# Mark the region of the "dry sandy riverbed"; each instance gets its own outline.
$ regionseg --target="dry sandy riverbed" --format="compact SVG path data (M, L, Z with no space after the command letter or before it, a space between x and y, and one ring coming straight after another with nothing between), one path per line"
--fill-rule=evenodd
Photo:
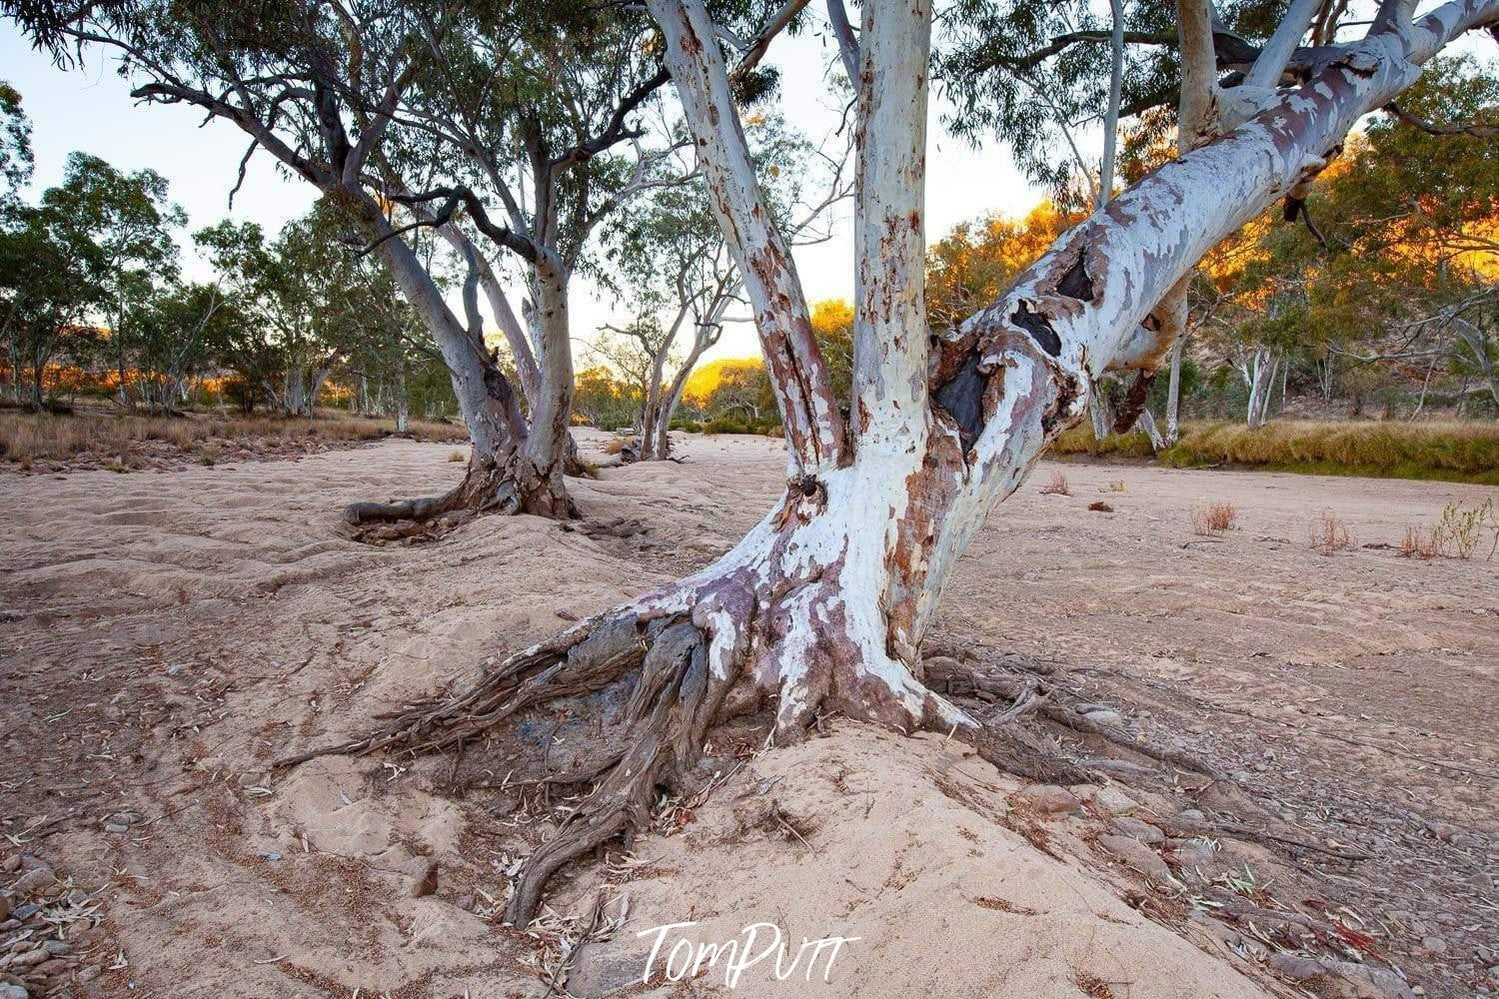
M472 672L485 660L713 559L758 518L781 486L781 446L758 438L688 438L683 462L614 468L574 488L589 521L575 530L528 518L481 518L436 546L367 548L338 537L335 511L350 500L433 492L462 475L449 446L397 441L283 461L125 475L0 476L0 891L0 974L38 994L127 996L545 996L564 981L573 994L1102 997L1401 994L1395 967L1425 996L1498 994L1499 749L1499 561L1403 560L1387 547L1453 500L1480 501L1499 490L1441 484L1107 466L1043 466L979 536L949 591L932 649L975 664L1026 662L1059 688L1121 712L1123 732L1211 766L1218 781L1064 730L1065 747L1100 764L1098 781L1075 794L1031 790L941 738L908 739L832 719L826 737L754 755L704 800L670 803L657 833L556 887L553 914L528 936L497 925L509 871L547 826L506 790L472 787L476 767L504 785L504 762L470 749L461 782L454 761L325 758L272 774L272 758L363 727L371 714ZM690 983L641 985L652 927L689 920L697 941L729 941L751 922L773 924L789 938L856 937L805 981L805 964L779 983L768 960L727 989L722 964ZM1234 503L1239 527L1207 544L1191 532L1189 510L1205 500ZM1326 509L1345 520L1360 546L1326 557L1309 549L1309 526ZM1060 468L1073 495L1041 495L1038 487ZM581 952L561 956L593 924Z

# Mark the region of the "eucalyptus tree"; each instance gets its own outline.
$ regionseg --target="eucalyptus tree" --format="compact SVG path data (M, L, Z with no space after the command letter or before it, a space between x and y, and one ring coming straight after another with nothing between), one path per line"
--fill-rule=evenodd
M567 452L573 378L568 292L574 273L599 270L590 249L596 233L639 193L682 181L672 168L679 143L668 129L648 129L645 116L668 78L649 42L649 24L637 13L608 4L464 4L448 36L427 35L431 70L419 77L399 120L433 141L438 154L464 164L458 175L424 189L395 191L392 196L419 216L412 224L450 227L458 213L502 254L520 264L528 292L523 329L492 270L476 260L483 289L506 340L530 402L532 451L559 466Z
M242 318L217 284L178 282L162 288L148 301L136 325L132 361L141 398L152 409L166 413L174 413L187 396L191 379L215 363L219 348Z
M742 273L786 435L786 487L769 513L732 551L699 572L578 624L487 668L470 688L402 714L386 729L341 749L450 747L471 742L533 708L553 720L552 740L506 765L594 785L556 835L531 854L517 880L507 914L518 923L531 918L546 880L567 862L648 821L658 788L689 773L715 723L765 710L776 739L795 739L825 713L962 737L1007 767L1055 776L1069 771L1013 726L988 725L925 684L920 649L955 563L993 506L1016 490L1049 442L1084 416L1091 384L1106 371L1150 370L1170 351L1170 326L1150 317L1206 251L1277 199L1299 194L1362 116L1399 95L1441 48L1465 30L1499 24L1499 0L1453 0L1414 21L1412 2L1385 2L1367 32L1308 51L1300 46L1321 8L1297 0L1266 25L1251 54L1231 52L1263 86L1225 87L1207 0L1178 0L1179 107L1232 109L1236 127L1190 128L1205 141L1140 180L1060 238L993 301L950 329L933 334L926 314L924 204L933 10L924 0L866 0L845 58L857 71L853 400L845 419L818 348L789 244L757 181L725 55L755 31L696 0L648 0L716 217ZM613 693L570 715L553 701L602 689ZM793 2L776 11L787 22L803 5ZM1052 5L1027 2L1045 18Z
M646 25L639 13L560 2L464 4L395 0L262 0L226 5L199 0L149 0L73 5L13 1L0 6L61 61L73 62L92 49L112 50L140 100L193 106L242 129L250 139L245 162L259 150L316 188L359 225L440 348L474 446L467 478L446 496L394 504L357 504L347 512L351 521L430 518L445 512L495 510L568 517L576 511L563 483L571 360L566 341L566 276L580 263L587 238L639 174L639 162L621 162L610 150L641 138L630 117L666 80L641 43ZM497 275L457 224L460 220L525 260L533 275L534 324L543 349L534 368L516 350L521 379L537 370L529 425L521 401L484 338L478 309L454 309L412 243L414 228L433 227L458 250L493 298ZM530 166L529 194L510 191L514 161ZM506 203L509 223L490 222L487 196ZM483 146L442 126L459 121ZM518 143L524 153L515 161L499 159ZM490 188L475 195L470 180L483 180ZM410 180L417 176L436 180L418 189ZM503 329L506 310L495 308Z
M150 168L126 174L97 157L77 152L69 155L62 183L42 193L42 204L51 211L55 226L72 232L63 238L75 243L91 242L99 254L95 278L99 293L93 307L106 330L108 347L116 368L118 401L131 408L135 405L133 358L138 349L139 327L149 312L152 299L175 281L179 268L179 252L174 233L187 221L182 209L169 201L167 179Z
M633 345L643 361L645 374L638 455L643 461L670 457L669 429L691 375L705 353L718 343L726 324L748 318L728 315L744 303L737 263L710 208L708 193L690 165L684 163L676 172L683 176L693 175L690 185L672 185L650 193L630 215L616 248L618 284L638 315L661 314L666 322L635 322L620 332L627 347ZM793 246L811 245L828 239L832 209L851 195L850 147L836 135L816 147L778 114L755 110L746 115L745 132L761 189ZM668 378L667 368L684 330L692 331L685 355L675 360L675 373Z
M0 199L13 197L30 179L34 166L34 158L30 140L31 136L30 121L23 108L21 94L5 80L0 80L0 180L4 181L5 189L0 195Z
M46 405L46 372L60 354L73 354L71 359L82 363L97 347L97 337L88 319L104 296L104 254L86 228L65 217L44 197L42 205L31 206L18 199L0 200L0 325L15 402L38 410Z

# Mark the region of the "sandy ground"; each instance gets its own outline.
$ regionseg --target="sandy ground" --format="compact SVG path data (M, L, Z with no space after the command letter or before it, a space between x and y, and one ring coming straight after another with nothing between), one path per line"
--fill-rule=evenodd
M274 757L365 728L369 715L473 672L489 659L708 562L739 539L781 489L781 445L757 438L692 438L683 462L613 468L573 487L589 522L569 529L529 518L481 518L435 546L364 548L336 535L336 510L350 500L434 492L461 476L450 446L392 442L288 460L130 475L0 476L0 884L0 981L34 982L33 995L502 997L571 994L1100 997L1402 994L1399 974L1425 996L1499 995L1499 748L1499 561L1404 560L1387 547L1452 501L1499 500L1499 490L1443 484L1074 464L1045 466L993 516L956 573L932 645L975 663L1009 655L1052 664L1058 685L1121 712L1124 731L1210 762L1226 779L1211 782L1091 739L1066 738L1068 750L1112 755L1114 776L1071 791L1029 788L941 738L907 739L834 719L826 737L744 757L698 800L666 803L659 831L559 885L551 914L525 935L498 925L509 874L550 822L507 785L504 759L465 761L491 773L489 789L455 781L457 761L325 758L273 774ZM778 977L769 958L728 987L722 961L691 981L673 982L666 959L679 938L725 943L754 923L789 940L788 964L804 938L859 937ZM1309 528L1325 510L1345 521L1358 546L1326 557L1309 548ZM1238 527L1217 539L1192 534L1190 509L1206 501L1234 503ZM653 927L690 922L667 937L645 985ZM1054 470L1069 478L1072 496L1039 493ZM1178 827L1189 819L1218 829L1193 838Z

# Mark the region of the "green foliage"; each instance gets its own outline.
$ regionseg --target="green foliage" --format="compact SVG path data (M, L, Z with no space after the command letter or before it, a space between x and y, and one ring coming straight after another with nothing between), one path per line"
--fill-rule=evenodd
M956 107L946 124L977 147L992 135L1004 140L1029 179L1050 189L1063 209L1083 208L1088 185L1077 173L1078 166L1062 152L1070 146L1068 131L1097 121L1107 101L1111 64L1109 7L1085 0L957 0L943 12L944 31L939 38L933 71ZM1170 0L1140 0L1125 6L1126 50L1121 107L1126 118L1174 101L1180 73L1176 47L1176 4ZM1262 44L1272 30L1284 5L1258 0L1216 3L1215 12L1230 31L1251 44Z
M0 80L0 178L9 190L0 193L0 198L11 196L29 181L34 163L30 140L30 123L21 105L21 94L5 81Z

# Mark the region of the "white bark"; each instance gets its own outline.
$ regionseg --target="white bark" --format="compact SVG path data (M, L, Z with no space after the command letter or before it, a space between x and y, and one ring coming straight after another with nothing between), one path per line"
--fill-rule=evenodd
M1171 354L1166 418L1167 427L1164 437L1167 446L1175 445L1180 439L1180 403L1182 366L1184 351L1188 336L1185 332L1174 343Z
M715 28L702 0L647 0L647 7L666 37L666 60L695 143L697 160L711 193L712 207L745 282L788 442L788 471L793 479L838 466L844 457L845 430L826 372L812 335L809 310L788 246L761 191L731 93L727 70L715 39Z
M483 289L495 322L506 339L527 402L534 411L541 391L538 367L535 356L525 330L516 316L490 262L460 230L451 224L437 227L437 232L478 270L480 285Z
M924 237L927 82L931 12L927 0L864 0L862 29L855 219L855 291L853 391L858 454L880 451L901 454L925 437L929 427L928 386L929 341L925 299L926 250Z

